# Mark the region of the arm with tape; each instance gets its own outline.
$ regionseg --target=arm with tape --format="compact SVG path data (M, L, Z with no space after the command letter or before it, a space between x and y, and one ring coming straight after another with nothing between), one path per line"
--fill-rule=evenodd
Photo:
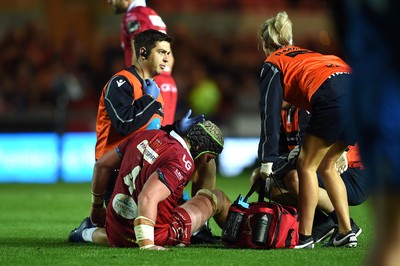
M135 219L133 224L136 238L136 242L140 249L153 250L167 250L165 247L159 246L155 244L154 234L155 222L157 217L157 213L158 203L167 198L171 193L167 186L160 180L157 172L154 172L149 178L146 183L142 190L138 196L138 215Z
M154 244L154 230L155 222L151 219L144 216L139 216L135 218L134 223L134 228L136 239L136 243L139 245L140 249L148 249L161 250L165 249L165 248L157 246Z

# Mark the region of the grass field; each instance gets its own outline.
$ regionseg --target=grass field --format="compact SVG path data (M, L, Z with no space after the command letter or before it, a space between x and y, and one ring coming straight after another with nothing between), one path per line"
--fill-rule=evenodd
M358 239L358 247L354 249L336 248L324 248L318 245L312 250L245 250L227 249L220 245L196 245L186 248L173 248L167 252L145 251L136 249L114 248L89 244L71 244L66 241L69 232L75 227L89 214L90 198L90 184L57 183L53 184L0 184L0 265L148 265L244 265L308 265L362 265L368 253L373 231L373 224L367 202L359 206L350 208L351 215L363 230ZM231 199L235 199L239 193L245 194L249 188L247 174L234 178L218 178L217 186L225 191ZM212 229L214 234L220 234L221 230L212 222ZM256 201L254 194L250 200Z

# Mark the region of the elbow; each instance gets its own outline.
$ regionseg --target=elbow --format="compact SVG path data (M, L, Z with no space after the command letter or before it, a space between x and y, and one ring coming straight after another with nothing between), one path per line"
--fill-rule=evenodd
M121 122L119 123L114 127L118 133L119 134L122 136L126 136L131 133L131 126L129 122Z
M141 202L145 204L149 203L151 198L149 194L144 192L141 192L138 196L138 202Z
M141 192L138 196L138 207L144 209L142 208L147 208L153 204L154 204L152 199L153 197L149 194L145 192Z
M111 166L110 163L107 162L107 158L106 158L103 156L96 161L94 166L94 170L99 173L108 172L110 172L115 168Z

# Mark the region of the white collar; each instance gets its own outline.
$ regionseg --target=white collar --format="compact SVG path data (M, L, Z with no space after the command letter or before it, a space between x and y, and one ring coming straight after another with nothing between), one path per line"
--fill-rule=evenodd
M132 1L128 7L127 11L129 11L135 7L142 6L146 7L146 0L135 0L133 1Z
M191 154L189 148L187 144L182 137L173 130L171 130L170 135L178 141L187 151L191 156Z

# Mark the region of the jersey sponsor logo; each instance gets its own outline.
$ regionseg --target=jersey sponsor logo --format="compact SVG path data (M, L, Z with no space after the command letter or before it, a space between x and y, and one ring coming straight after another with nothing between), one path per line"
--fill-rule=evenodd
M131 21L127 23L127 28L130 33L132 33L138 30L139 28L140 30L140 25L139 21L135 20L136 21Z
M163 143L160 139L156 138L158 139L154 140L153 144L152 144L154 148L159 148Z
M133 200L131 196L120 193L113 198L112 205L113 208L116 213L126 219L133 219L137 217L137 205L135 201Z
M143 159L149 163L149 164L153 164L158 157L159 155L148 145L148 141L146 140L144 140L137 145L137 149L143 154Z
M174 174L175 172L175 174L178 179L178 180L182 180L183 179L183 175L182 174L179 170L180 169L175 169Z
M163 83L165 84L161 84L160 89L161 91L165 92L169 92L169 91L173 92L177 92L177 90L176 86L175 86L171 84Z
M121 79L120 80L116 80L117 86L120 87L127 81Z
M184 161L185 168L189 171L190 171L192 167L192 163L189 157L187 160L186 155L185 153L182 158L183 163Z
M143 141L139 143L137 147L139 151L143 154L144 151L148 145L148 140L143 140Z

